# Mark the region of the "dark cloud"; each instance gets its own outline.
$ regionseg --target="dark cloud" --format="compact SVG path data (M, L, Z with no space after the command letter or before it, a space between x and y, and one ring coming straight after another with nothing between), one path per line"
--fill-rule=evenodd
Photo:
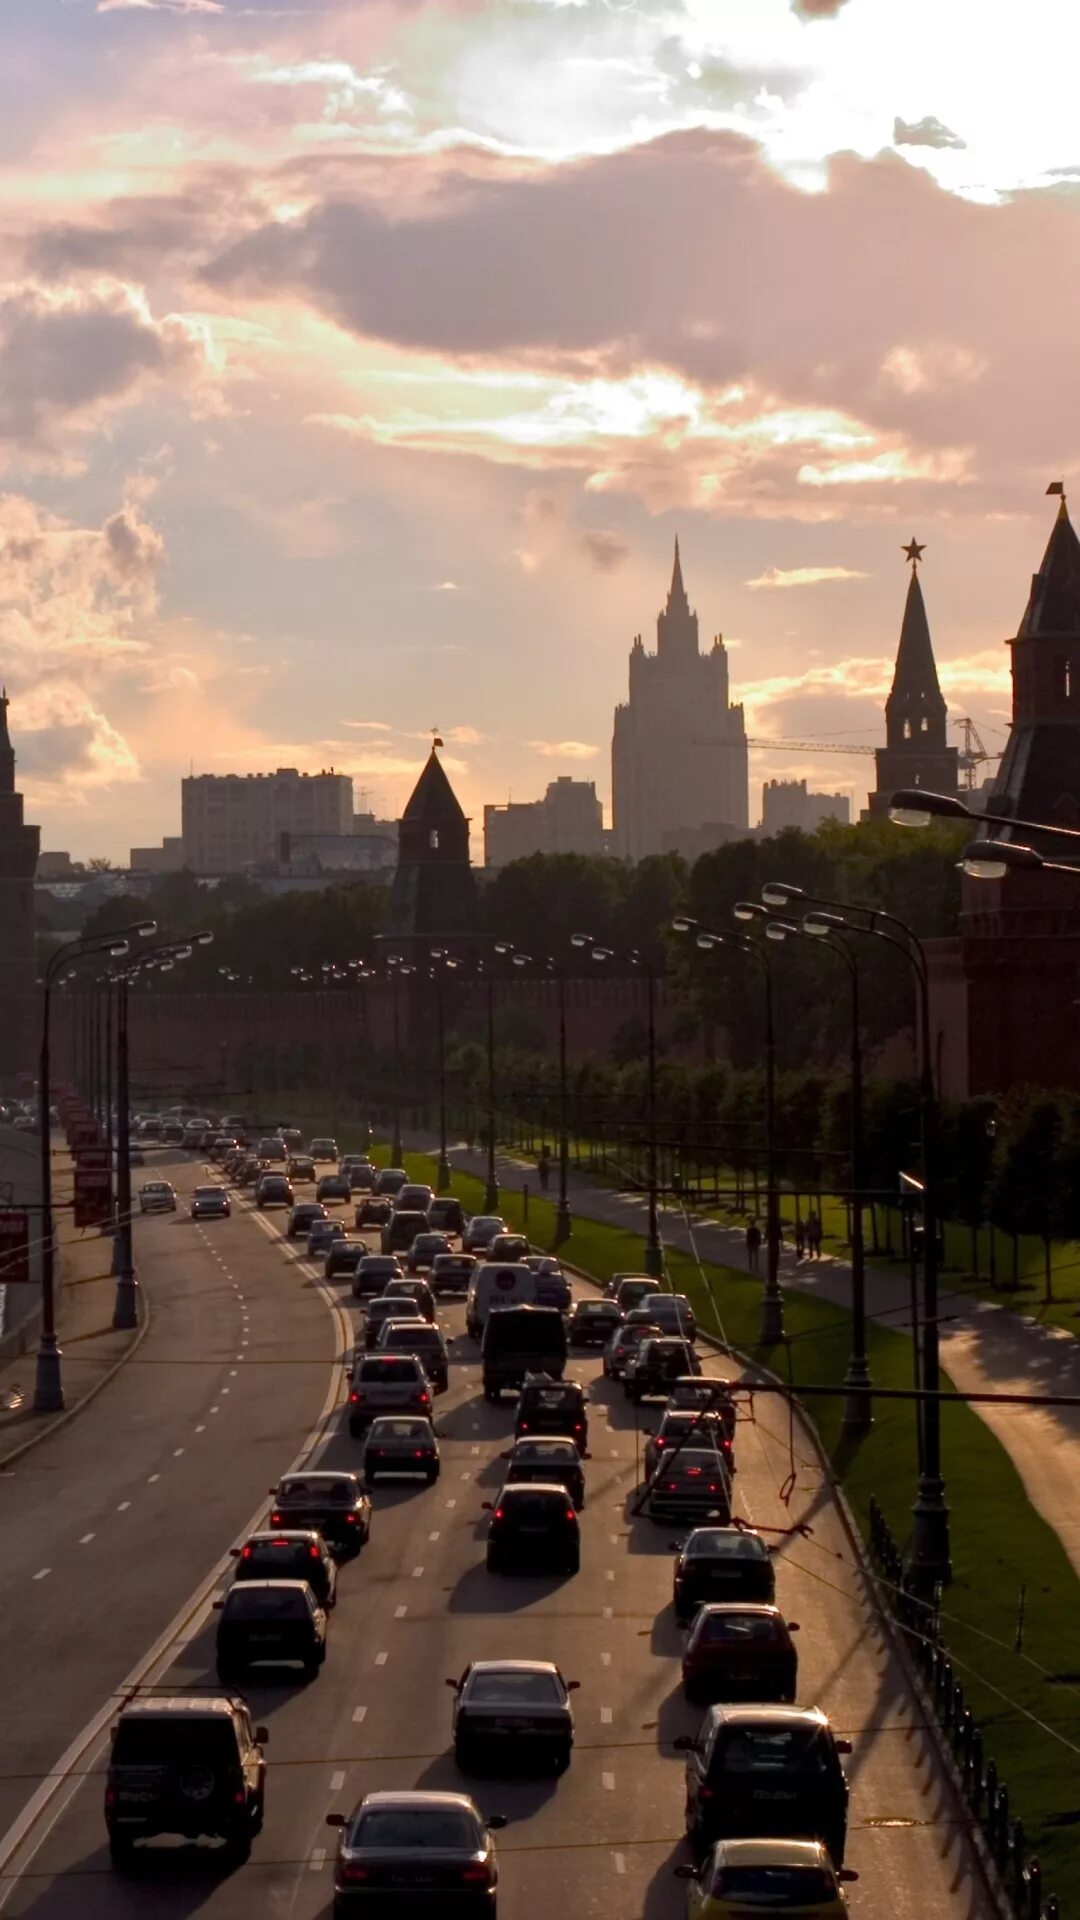
M893 140L895 145L919 146L940 149L965 149L966 142L934 116L928 115L916 122L908 123L899 116L894 119Z
M147 375L162 375L192 367L202 357L188 329L178 320L157 321L123 288L51 294L31 286L19 289L0 302L0 438L35 450L52 451L58 426L102 404L122 399Z
M69 725L49 725L34 729L23 727L18 734L18 758L20 775L33 780L56 780L62 776L84 772L90 767L97 735L94 726L87 722Z
M103 536L112 569L119 580L129 585L143 584L153 579L162 556L163 544L161 537L153 527L137 518L130 509L124 508L113 515L104 523Z
M606 529L585 532L581 538L581 545L595 567L602 572L611 572L617 570L629 556L630 550L628 543L617 531Z

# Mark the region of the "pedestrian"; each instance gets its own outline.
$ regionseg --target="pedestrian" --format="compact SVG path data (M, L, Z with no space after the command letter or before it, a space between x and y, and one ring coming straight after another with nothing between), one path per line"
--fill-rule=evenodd
M794 1228L794 1237L796 1257L797 1262L801 1262L805 1258L806 1246L806 1227L801 1215L797 1213Z
M548 1148L546 1143L542 1145L537 1164L538 1174L542 1193L546 1193L549 1188L551 1165Z
M821 1259L822 1227L820 1216L812 1209L807 1215L806 1226L806 1239L808 1254L811 1259Z
M747 1225L745 1237L748 1270L755 1275L759 1269L759 1257L762 1238L761 1232L756 1219L751 1219Z

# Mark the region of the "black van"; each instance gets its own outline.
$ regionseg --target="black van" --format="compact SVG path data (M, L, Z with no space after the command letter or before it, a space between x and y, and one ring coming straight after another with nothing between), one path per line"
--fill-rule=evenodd
M675 1748L686 1753L686 1827L695 1849L703 1851L717 1840L733 1838L802 1838L822 1841L838 1867L842 1864L846 1842L848 1790L839 1755L852 1752L851 1742L836 1737L825 1714L819 1708L752 1705L710 1707L696 1737L678 1737Z
M485 1400L496 1401L505 1389L522 1387L527 1373L545 1373L552 1380L561 1379L567 1362L567 1342L565 1320L557 1309L525 1305L501 1309L488 1315L482 1343L482 1381Z

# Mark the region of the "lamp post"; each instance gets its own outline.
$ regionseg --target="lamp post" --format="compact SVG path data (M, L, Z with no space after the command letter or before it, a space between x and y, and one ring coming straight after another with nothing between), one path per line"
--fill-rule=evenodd
M494 1018L494 976L492 966L481 961L477 963L484 976L486 995L487 1098L486 1180L483 1204L484 1212L494 1214L499 1206L499 1192L496 1170L495 1143L495 1041ZM496 946L496 951L505 951L501 943Z
M402 955L390 954L386 961L387 972L392 984L393 1047L394 1059L393 1132L391 1147L391 1161L396 1166L400 1166L404 1153L401 1131L401 1053L399 987L401 981L412 974L415 969L405 961Z
M571 1236L572 1226L568 1196L569 1153L566 994L566 969L551 956L534 957L521 952L513 952L511 956L514 964L521 967L536 965L555 978L557 983L559 1035L558 1042L558 1188L554 1234L556 1246ZM501 943L495 950L502 952L511 951Z
M451 1183L451 1171L448 1158L447 1123L445 1004L445 973L457 969L458 961L444 949L431 949L431 956L436 987L440 1145L436 1179L436 1191L441 1194L449 1190Z
M939 1324L938 1319L938 1114L931 1047L928 971L924 946L907 923L882 910L808 895L801 888L778 882L763 887L763 898L769 906L801 905L809 909L802 924L818 938L836 932L880 939L904 956L916 983L921 1050L920 1109L923 1174L923 1384L927 1397L923 1404L923 1450L908 1566L918 1585L946 1584L951 1576L949 1518L941 1469Z
M762 1346L772 1346L784 1340L783 1297L779 1279L780 1223L775 1154L775 1029L772 972L768 956L759 943L741 934L702 928L698 921L687 916L677 916L672 923L673 930L680 933L694 933L699 950L710 951L718 947L747 954L760 969L764 993L765 1039L765 1144L767 1191L766 1200L766 1281L761 1303L760 1342Z
M35 1411L60 1411L64 1405L60 1350L57 1342L55 1320L55 1253L52 1203L50 1049L51 993L61 967L86 956L109 953L118 958L128 951L130 939L150 935L157 929L154 921L142 921L112 933L65 944L50 957L44 972L38 1091L39 1102L42 1276L42 1327L36 1359L34 1406Z
M655 1013L656 972L638 949L614 949L596 943L590 934L574 933L570 942L576 948L589 950L594 961L603 962L613 958L628 961L645 975L647 986L647 1148L648 1224L644 1257L645 1272L652 1277L661 1278L664 1270L663 1246L660 1239L658 1208L657 1080Z

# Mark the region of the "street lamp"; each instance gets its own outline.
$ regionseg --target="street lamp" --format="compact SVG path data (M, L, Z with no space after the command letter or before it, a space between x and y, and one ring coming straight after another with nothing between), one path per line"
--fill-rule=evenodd
M678 916L671 922L674 932L695 934L697 947L703 951L711 951L718 947L742 953L750 957L760 969L764 992L765 1034L765 1142L767 1190L766 1201L766 1281L761 1303L760 1340L762 1346L772 1346L784 1340L783 1298L779 1280L780 1228L775 1156L775 1030L771 965L768 956L760 944L746 935L702 928L697 920L687 916ZM756 910L749 910L749 903L740 902L741 918L754 918Z
M914 827L926 827L933 818L956 820L961 819L1052 835L1059 838L1080 841L1080 829L1067 827L1057 823L1035 821L989 811L971 809L959 796L943 795L915 788L898 790L892 797L888 817L896 824Z
M928 1397L922 1404L923 1453L913 1519L909 1569L920 1584L947 1583L951 1575L949 1519L941 1470L939 1325L938 1320L938 1232L937 1209L938 1114L931 1049L928 970L924 946L907 923L883 910L811 896L799 887L777 882L762 888L763 897L769 905L791 906L792 902L809 909L802 920L805 931L821 939L834 932L878 938L903 955L915 978L919 1014L921 1063L920 1102L923 1172L923 1384Z
M658 1206L657 1078L655 1006L656 971L637 948L617 949L597 944L590 934L576 933L571 936L571 943L575 948L589 950L594 961L603 962L612 959L628 961L645 975L647 984L647 1135L648 1223L644 1257L645 1272L651 1277L662 1278L664 1269L663 1251L659 1229Z
M1080 879L1080 866L1046 859L1034 849L1014 842L988 839L971 842L964 850L959 864L966 875L972 878L986 880L1002 880L1010 870L1041 871L1069 875L1075 879Z
M42 1268L42 1327L36 1360L34 1407L35 1411L61 1411L64 1405L60 1350L57 1342L55 1322L55 1254L52 1203L50 1049L51 992L60 968L85 956L108 953L119 958L128 952L130 940L149 936L157 930L155 921L145 920L110 933L69 942L55 952L46 964L43 982L43 998L38 1087L39 1099Z

